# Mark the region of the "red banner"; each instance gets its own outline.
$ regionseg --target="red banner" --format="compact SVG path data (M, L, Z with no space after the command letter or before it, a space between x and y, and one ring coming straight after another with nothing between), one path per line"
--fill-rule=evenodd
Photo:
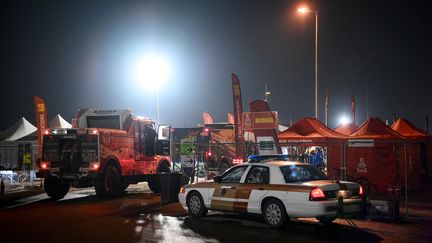
M35 111L37 124L38 140L38 159L40 159L42 155L42 136L44 131L49 127L48 122L47 115L47 111L45 102L42 98L38 96L34 96Z
M213 124L214 120L213 122L213 118L210 113L206 112L203 112L203 118L204 124Z
M243 133L242 120L242 115L243 111L242 100L240 85L239 79L238 78L236 74L232 73L232 80L233 102L234 113L235 135L235 142L239 145L244 143ZM237 155L243 158L245 157L244 155L244 151L243 146L236 146Z
M351 123L354 124L355 124L355 102L354 95L352 95L351 100L351 105L352 119Z

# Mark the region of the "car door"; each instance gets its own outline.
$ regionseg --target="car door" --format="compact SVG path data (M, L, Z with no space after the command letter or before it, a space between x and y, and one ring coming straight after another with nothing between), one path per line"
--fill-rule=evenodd
M244 173L248 166L247 165L241 166L234 167L222 175L221 176L221 182L216 184L215 189L211 198L211 209L221 210L234 211L234 206L237 201L236 196L237 191Z
M270 174L269 167L260 165L253 165L248 171L243 182L239 185L236 196L237 200L234 209L236 212L240 212L261 213L261 208L260 203L262 199L267 194L269 189L268 185L270 182Z

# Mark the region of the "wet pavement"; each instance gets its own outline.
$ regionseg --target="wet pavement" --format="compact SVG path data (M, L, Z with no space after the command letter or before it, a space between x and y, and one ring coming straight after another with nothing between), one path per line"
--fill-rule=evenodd
M274 242L290 241L303 242L377 242L385 241L392 242L429 242L432 237L432 206L427 196L417 194L425 201L409 202L410 217L401 216L397 221L357 220L350 221L339 219L330 226L325 226L312 219L303 219L290 222L284 230L269 229L260 217L249 215L228 214L216 212L210 212L208 216L198 219L187 217L187 213L177 202L161 206L160 195L151 193L145 182L128 187L127 194L120 198L109 200L103 200L96 197L93 188L72 189L65 199L57 201L50 200L40 187L25 187L19 191L0 195L0 218L1 225L0 229L2 242L42 241L47 242L156 242ZM402 203L401 212L404 207Z

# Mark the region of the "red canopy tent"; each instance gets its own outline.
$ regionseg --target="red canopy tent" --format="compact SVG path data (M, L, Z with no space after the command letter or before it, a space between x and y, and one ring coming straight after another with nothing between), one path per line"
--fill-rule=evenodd
M283 132L278 135L280 143L283 145L294 146L319 146L327 148L327 161L328 175L331 177L336 175L336 170L329 170L329 168L337 168L341 166L342 158L342 151L343 145L348 137L329 128L315 118L305 117Z
M410 185L417 186L421 184L421 179L427 180L431 171L432 163L432 135L418 128L412 123L405 119L399 119L390 127L395 131L401 134L407 138L407 157L408 163L407 167L408 175L408 181Z
M335 131L342 134L347 135L349 135L356 131L358 128L358 126L353 123L345 123L347 124L342 124L339 126L335 128Z
M400 164L404 162L403 153L403 147L404 137L390 128L383 122L379 118L371 117L360 126L355 132L350 135L346 149L346 174L355 178L366 177L376 188L378 193L382 193L386 192L390 189L400 189L403 181L400 181L401 175L403 168Z

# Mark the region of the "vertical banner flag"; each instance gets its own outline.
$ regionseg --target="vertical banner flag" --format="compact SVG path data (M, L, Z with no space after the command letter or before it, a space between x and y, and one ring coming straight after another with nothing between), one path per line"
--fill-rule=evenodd
M232 113L228 112L227 115L227 122L230 124L235 124L235 123L234 119L235 121L234 116Z
M236 74L232 73L231 77L232 79L233 102L234 113L235 135L235 141L237 145L236 148L237 156L239 156L243 158L245 158L244 151L244 149L242 145L244 142L243 134L242 119L243 108L242 105L242 99L239 79L238 78Z
M203 118L204 124L213 124L214 120L213 122L213 118L210 113L206 112L203 112Z
M352 95L351 98L351 103L352 119L352 124L355 124L355 102L354 95Z
M46 106L45 102L42 98L38 96L34 96L35 110L37 124L38 138L38 159L40 159L42 155L42 139L43 131L48 128L48 123Z

